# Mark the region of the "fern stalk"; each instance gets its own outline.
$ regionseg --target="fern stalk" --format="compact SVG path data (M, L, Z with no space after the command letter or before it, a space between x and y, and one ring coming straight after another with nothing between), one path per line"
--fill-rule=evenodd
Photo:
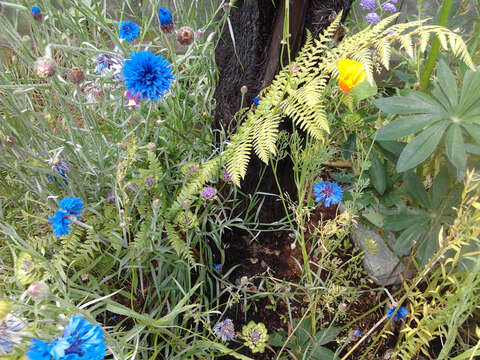
M433 70L434 66L440 47L440 41L438 37L436 37L432 45L426 64L424 72L421 79L421 91L425 92L430 82L430 76ZM440 16L438 25L442 26L446 26L453 2L453 0L444 0Z

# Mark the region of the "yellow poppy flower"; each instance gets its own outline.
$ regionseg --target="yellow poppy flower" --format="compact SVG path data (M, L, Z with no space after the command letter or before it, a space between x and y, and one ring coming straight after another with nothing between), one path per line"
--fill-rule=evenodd
M338 62L339 82L338 84L341 90L345 93L349 92L365 79L365 69L363 64L359 62L349 59L343 59Z

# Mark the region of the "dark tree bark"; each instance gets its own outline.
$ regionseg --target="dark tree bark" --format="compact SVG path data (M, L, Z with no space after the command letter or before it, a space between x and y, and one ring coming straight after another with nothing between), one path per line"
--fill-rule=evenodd
M287 64L287 58L281 59L281 46L285 6L285 1L290 1L290 44L293 59L301 48L306 29L310 30L314 36L326 28L339 12L343 10L343 18L347 15L353 0L238 0L230 11L230 18L236 45L234 49L229 28L225 27L220 43L216 50L216 61L220 75L215 95L217 106L214 127L218 129L228 129L234 115L240 109L241 97L240 87L247 86L248 90L245 97L246 105L250 106L253 99L261 90L269 85L282 65ZM244 192L253 193L257 188L259 177L265 165L256 156L253 152L245 178L241 185ZM292 164L289 159L283 159L278 165L277 173L283 192L288 192L294 199L295 187L293 179ZM285 216L282 204L270 196L265 198L260 217L261 222L273 222ZM278 194L278 188L271 169L269 166L257 190L262 192ZM280 130L291 128L291 121L284 121Z

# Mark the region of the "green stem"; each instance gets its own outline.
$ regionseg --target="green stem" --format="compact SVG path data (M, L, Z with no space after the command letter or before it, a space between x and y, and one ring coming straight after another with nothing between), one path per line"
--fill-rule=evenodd
M13 3L7 2L2 1L2 5L5 7L8 7L20 10L28 11L28 8L22 5Z
M429 84L430 80L430 76L433 70L438 53L440 49L440 40L436 37L432 45L426 64L425 69L420 81L421 87L421 91L425 92ZM438 25L442 26L446 26L453 2L453 0L444 0L442 7Z

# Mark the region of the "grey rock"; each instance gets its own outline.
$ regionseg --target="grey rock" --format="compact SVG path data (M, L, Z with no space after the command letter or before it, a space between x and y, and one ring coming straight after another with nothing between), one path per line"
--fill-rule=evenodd
M363 262L365 271L372 277L376 284L383 286L387 285L400 284L401 280L400 274L405 271L405 267L389 248L382 237L375 232L368 229L360 223L352 227L351 236L356 245L364 252ZM388 240L391 244L395 242L394 234L388 233Z

